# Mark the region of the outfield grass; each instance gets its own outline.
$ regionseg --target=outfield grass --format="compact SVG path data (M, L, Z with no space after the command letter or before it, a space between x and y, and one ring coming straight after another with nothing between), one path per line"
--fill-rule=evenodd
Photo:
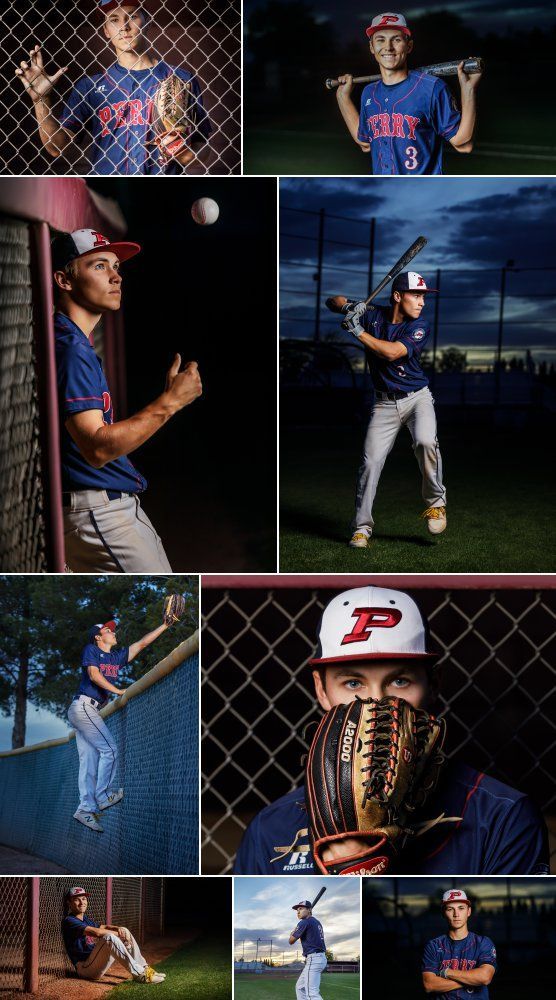
M491 428L443 428L440 421L439 437L448 497L448 528L437 539L429 535L420 514L424 507L420 491L420 477L408 432L402 430L382 472L374 510L375 532L369 549L349 549L348 544L363 429L282 430L280 445L280 571L346 572L355 573L368 570L387 572L552 572L556 570L556 536L554 518L556 494L553 462L548 456L546 436L528 431L496 431Z
M149 996L160 1000L230 1000L232 993L232 980L229 938L214 939L208 935L196 939L174 953L168 958L156 965L156 970L167 974L166 981L149 988ZM129 981L115 988L109 993L110 997L121 997L121 1000L145 1000L146 988L144 984Z
M271 974L267 973L257 974L241 973L234 976L234 992L235 1000L295 1000L295 984L297 976L273 979ZM324 973L321 979L321 994L324 1000L355 1000L359 995L359 975L352 973Z

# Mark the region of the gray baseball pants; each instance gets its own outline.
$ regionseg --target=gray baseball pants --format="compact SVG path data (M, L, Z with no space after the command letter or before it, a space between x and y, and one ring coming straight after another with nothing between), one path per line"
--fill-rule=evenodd
M326 955L323 953L314 953L307 956L304 968L296 983L296 994L297 1000L322 1000L320 992L320 987L321 973L326 969L327 963Z
M71 505L64 508L64 531L66 564L72 572L99 573L171 573L172 571L160 538L140 504L139 498L134 494L123 494L121 498L110 500L105 490L79 490L71 493Z
M91 980L99 980L117 959L135 978L144 973L147 963L141 953L135 938L130 933L130 947L127 948L116 932L111 932L98 939L90 955L83 961L76 964L76 970L79 977Z
M442 462L437 437L437 428L433 397L427 386L398 400L388 400L383 394L377 393L366 435L362 461L358 476L355 516L351 526L353 531L360 530L370 535L374 524L372 509L381 473L387 456L392 449L398 434L403 426L407 426L413 441L413 449L422 475L422 494L426 507L446 506L446 493L442 479Z

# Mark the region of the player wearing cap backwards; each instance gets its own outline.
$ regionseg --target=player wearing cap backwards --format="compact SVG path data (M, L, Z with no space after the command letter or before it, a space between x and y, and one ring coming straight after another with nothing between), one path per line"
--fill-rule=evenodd
M60 68L50 76L44 69L41 48L38 44L29 52L29 61L22 61L16 71L33 103L42 143L48 153L56 159L72 142L85 138L87 143L84 151L92 163L91 174L177 174L193 159L211 134L211 126L203 105L198 81L189 71L169 64L157 57L148 42L149 17L139 0L127 0L123 4L113 0L99 0L97 8L103 20L102 31L108 45L114 50L116 61L109 69L81 77L72 89L58 121L52 113L51 96L55 85L69 67ZM173 74L188 84L190 92L188 116L196 128L187 138L188 147L172 157L167 147L163 153L156 145L152 128L152 103L160 83Z
M77 572L172 572L161 541L141 506L138 495L146 489L147 482L126 456L146 441L177 412L194 401L202 392L197 363L189 362L181 372L181 357L177 353L167 374L165 392L132 417L114 423L112 398L102 366L89 340L103 313L120 309L122 278L119 265L141 250L136 243L111 242L101 234L87 228L56 237L52 242L52 257L57 305L54 321L61 439L62 483L66 561L70 570Z
M457 889L445 892L442 899L442 911L448 925L448 933L428 942L424 951L422 964L423 984L425 992L437 994L440 998L447 996L464 999L471 993L479 1000L489 1000L488 986L496 973L496 948L488 937L478 935L468 930L468 921L472 911L471 904L465 892Z
M426 507L422 515L431 534L439 534L446 529L446 493L443 482L441 457L437 437L436 413L427 378L420 364L420 357L430 338L430 325L420 317L425 305L425 296L438 290L429 288L421 275L411 271L402 273L393 281L390 307L351 303L341 295L332 300L346 314L341 327L357 338L364 347L375 396L365 440L357 484L355 513L352 525L351 547L365 548L369 545L374 524L372 509L383 466L401 428L407 426L413 441L413 449L422 476L422 494Z
M411 33L403 16L392 12L377 15L366 30L371 54L379 65L381 80L367 85L362 92L360 110L352 102L353 77L348 74L339 77L340 85L336 91L340 110L351 136L364 152L371 151L373 174L385 175L442 174L442 142L446 139L458 153L472 152L476 113L476 91L481 74L465 74L462 61L457 68L461 92L461 113L445 81L422 71L408 71L407 60L413 48Z
M88 642L82 653L80 683L68 711L68 719L74 730L79 758L79 773L78 782L80 801L74 816L76 820L95 832L104 832L98 820L100 813L121 801L124 793L122 788L114 789L118 753L115 742L99 711L108 703L110 693L121 695L125 690L117 685L119 671L170 627L165 622L129 646L117 650L116 628L118 624L115 619L102 624L94 624L89 631Z
M159 973L150 967L142 955L138 944L127 927L108 924L99 924L86 914L88 906L88 894L83 887L72 887L66 893L64 899L65 914L62 923L62 934L67 954L79 978L98 981L110 968L115 961L120 962L131 975L133 980L143 983L162 983L167 976L163 973Z
M305 959L305 965L296 983L296 992L297 1000L322 1000L320 992L320 984L321 974L327 967L326 948L322 924L312 914L311 901L303 900L291 908L297 911L298 923L289 936L289 944L293 945L300 939L302 946L302 952Z
M324 711L360 699L402 698L414 707L429 710L438 695L437 655L429 651L427 624L415 602L405 592L370 586L340 593L327 604L320 623L318 650L310 662L317 701ZM453 758L442 766L439 783L422 808L413 815L412 827L425 831L412 839L399 857L397 871L404 874L435 875L465 874L472 875L548 874L548 846L546 829L540 812L527 796ZM234 870L235 874L315 874L304 788L296 788L262 810L247 827L238 852ZM322 852L325 861L356 853L366 848L365 840L357 838L350 842L332 843Z

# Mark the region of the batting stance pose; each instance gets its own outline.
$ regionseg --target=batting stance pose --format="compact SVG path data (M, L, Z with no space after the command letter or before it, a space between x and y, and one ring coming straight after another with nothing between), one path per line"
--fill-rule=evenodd
M101 234L86 228L56 237L51 243L57 308L54 319L60 427L63 503L66 560L69 570L77 572L172 572L160 538L141 506L139 496L146 488L147 482L126 456L147 440L175 414L201 395L202 387L196 362L189 362L181 372L181 356L177 354L167 374L165 392L132 417L118 422L113 421L113 401L100 360L89 340L103 314L120 309L122 290L121 264L142 249L135 243L111 242Z
M39 135L45 149L55 159L75 140L86 140L84 151L92 163L92 174L177 174L193 159L211 134L211 126L203 105L198 81L190 72L160 60L150 48L147 37L150 21L139 0L126 0L121 4L115 0L99 0L98 9L103 20L103 33L108 45L114 50L117 60L108 70L81 77L72 89L58 120L53 116L51 102L52 92L56 83L69 68L63 67L50 76L45 72L40 45L36 45L30 52L28 61L22 61L16 71L32 101L39 128ZM194 128L187 138L187 146L172 156L170 144L157 144L152 125L152 105L161 82L172 75L179 77L190 91L187 116Z
M159 983L164 981L166 977L164 973L158 973L146 962L134 937L126 927L97 923L91 918L86 916L89 894L81 887L74 887L69 889L65 896L65 915L62 921L62 934L67 954L80 978L99 981L115 961L119 961L131 975L133 980L143 983Z
M422 475L422 494L426 507L422 515L431 534L439 534L446 529L446 495L442 475L442 463L437 437L436 415L427 377L420 364L420 357L430 338L430 325L421 318L426 295L438 290L429 288L421 274L411 271L400 274L392 283L391 308L358 303L348 312L342 326L363 344L375 394L375 398L366 435L356 491L356 507L352 527L351 547L368 547L374 524L372 509L380 476L386 459L402 427L407 426L413 441L413 449ZM339 296L334 300L339 305L346 300Z
M464 1000L471 994L479 1000L489 1000L488 986L496 973L496 950L492 941L487 937L480 936L468 930L468 923L472 910L470 902L464 890L448 890L442 897L442 911L448 925L448 933L428 942L424 951L422 967L424 989L428 993L433 993L441 998L448 996Z
M414 600L402 591L366 585L337 594L325 607L319 628L317 652L310 662L317 701L324 712L357 699L403 699L412 707L428 710L435 704L439 689L438 655L430 650L427 622ZM443 762L436 789L412 815L411 825L418 833L403 848L394 867L402 874L459 875L549 874L548 836L541 813L527 796L454 758ZM304 786L290 791L257 814L244 834L235 862L235 874L314 874L315 868ZM350 843L331 840L323 854L325 863L346 855L347 846L353 855L360 855L366 846L364 836L358 836Z
M89 631L89 642L83 649L80 683L68 711L68 719L75 732L79 761L79 774L78 783L80 798L79 806L74 815L75 819L90 829L100 833L104 831L98 820L102 812L121 801L124 794L122 787L116 790L113 786L117 768L117 749L113 738L99 711L109 702L109 692L118 695L125 693L123 688L116 686L119 670L130 662L144 649L157 639L170 626L164 623L129 646L116 650L117 640L116 636L117 620L111 620L103 624L94 624Z
M371 151L373 174L385 175L442 174L442 144L445 139L458 153L472 152L476 113L476 92L481 74L466 74L462 61L457 69L461 92L461 114L445 81L422 71L408 71L407 59L413 48L411 33L402 15L389 12L376 16L366 30L371 54L379 65L381 80L367 85L362 92L360 111L352 101L353 77L349 73L339 77L340 85L337 90L338 105L351 136L364 152Z
M297 911L298 923L291 933L288 944L293 945L300 939L303 955L306 959L304 968L296 983L296 990L297 1000L322 1000L320 989L321 973L325 970L327 965L325 940L322 925L312 914L311 902L305 899L291 907Z

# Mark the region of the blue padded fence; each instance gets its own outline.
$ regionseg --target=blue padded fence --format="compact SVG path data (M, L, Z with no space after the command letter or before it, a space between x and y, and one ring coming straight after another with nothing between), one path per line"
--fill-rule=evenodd
M119 753L116 786L124 786L124 800L102 814L103 834L90 831L72 818L78 804L78 755L73 734L65 740L0 754L0 843L55 861L74 874L197 874L198 869L198 636L194 635L128 690L123 707L104 719L115 738ZM172 667L172 662L183 648L187 657Z

